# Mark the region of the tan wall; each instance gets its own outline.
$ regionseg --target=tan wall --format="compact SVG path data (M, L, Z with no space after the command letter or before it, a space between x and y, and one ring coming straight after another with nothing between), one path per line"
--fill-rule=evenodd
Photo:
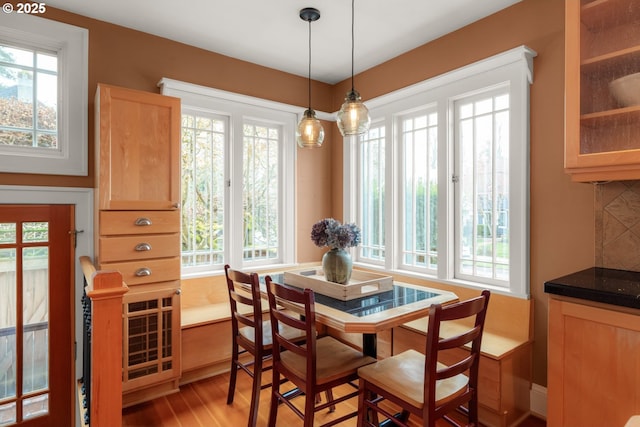
M546 386L547 298L543 291L544 281L594 264L594 193L591 185L572 183L563 170L563 103L564 9L562 0L524 0L514 6L416 49L356 76L356 86L365 100L381 95L523 44L538 52L534 64L534 83L531 89L531 292L535 302L534 382ZM155 92L160 78L166 77L301 106L306 105L306 79L91 19L49 8L46 17L89 28L89 153L93 159L93 97L98 81ZM317 261L323 251L314 247L308 238L311 226L316 220L329 216L342 217L342 141L334 123L324 123L327 136L324 146L315 150L298 150L296 185L297 201L298 262ZM92 187L94 168L90 161L90 175L86 177L66 177L10 174L0 174L0 184L42 185ZM315 110L332 112L338 109L349 86L348 80L332 87L315 81L313 86Z

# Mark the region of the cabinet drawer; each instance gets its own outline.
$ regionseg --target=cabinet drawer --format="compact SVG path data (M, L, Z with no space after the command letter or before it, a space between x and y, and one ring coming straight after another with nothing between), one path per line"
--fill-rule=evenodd
M99 254L100 262L104 262L125 261L147 259L173 257L179 254L180 250L180 236L177 232L173 234L147 235L119 236L115 237L99 237Z
M179 233L180 223L180 210L175 210L171 211L99 211L99 232L100 236L115 235L144 234L175 233Z
M129 286L133 285L157 282L171 281L180 279L180 257L122 262L112 262L100 263L99 269L104 270L114 270L118 271L122 274L124 282Z

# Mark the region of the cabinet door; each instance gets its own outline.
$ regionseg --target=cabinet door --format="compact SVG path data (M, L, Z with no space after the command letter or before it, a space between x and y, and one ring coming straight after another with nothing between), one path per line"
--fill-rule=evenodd
M631 415L640 413L640 356L640 315L577 304L552 298L549 302L548 405L547 422L549 426L579 426L584 427L623 426Z
M99 185L99 209L116 210L166 210L179 208L180 166L180 99L156 94L100 84L98 88L95 101L96 117L96 152L98 156L96 163L98 170L96 174Z
M178 287L168 287L166 288L139 292L135 291L127 293L124 297L123 312L123 337L124 341L123 352L123 391L125 392L161 383L178 379L181 373L180 360L181 327L180 322L180 291ZM178 281L172 283L178 286Z
M571 174L574 181L589 181L635 179L640 178L640 105L625 106L618 103L610 91L609 84L614 80L629 74L640 72L640 27L637 23L639 18L640 0L566 0L565 31L565 171Z

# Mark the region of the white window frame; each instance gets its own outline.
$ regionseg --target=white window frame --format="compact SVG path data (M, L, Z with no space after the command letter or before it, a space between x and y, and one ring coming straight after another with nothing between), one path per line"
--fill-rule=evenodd
M88 106L88 30L67 24L30 15L3 12L0 16L0 41L30 49L42 49L58 53L58 150L42 149L34 147L0 147L0 172L88 176L88 170Z
M366 102L373 122L383 120L387 129L387 150L386 193L387 206L385 214L387 249L383 270L467 287L486 288L501 293L524 298L529 298L529 88L533 81L533 60L537 53L524 45L411 86ZM452 177L454 173L453 104L455 99L507 82L510 87L510 201L509 207L510 245L510 276L506 287L455 278L455 262L454 185ZM404 269L400 266L400 207L401 181L394 176L401 169L401 154L399 146L393 139L397 133L394 121L397 114L436 103L439 124L438 139L438 256L439 260L436 274ZM356 138L351 136L344 142L344 221L355 222L358 216L358 156ZM361 262L356 252L353 262L375 269L381 267Z
M159 83L162 94L180 98L183 105L196 110L209 111L229 117L231 141L235 139L237 143L229 142L230 159L226 163L225 180L232 184L225 189L225 211L224 215L225 229L230 230L225 236L224 246L226 263L238 269L247 268L253 269L292 266L295 261L295 200L296 152L295 129L301 109L297 107L184 82L163 78ZM235 215L236 212L242 212L242 172L243 166L242 127L245 120L278 124L282 126L283 132L281 150L281 161L279 173L281 177L279 192L282 196L279 221L281 258L275 264L271 262L244 262L243 257L243 228L242 215ZM182 268L182 277L195 277L218 273L222 270L204 267Z
M413 117L417 115L428 115L434 113L438 114L438 128L441 121L438 109L436 103L431 102L423 105L417 109L412 109L408 111L404 111L394 114L393 126L395 127L394 132L395 140L403 147L398 147L398 165L397 170L401 171L405 168L402 163L404 159L404 144L402 144L402 135L401 122L408 117ZM411 270L419 272L427 272L427 274L433 274L433 269L410 266L405 263L403 254L404 252L402 237L399 237L397 242L398 246L397 253L397 263L398 267L404 270ZM399 236L404 236L404 224L398 221L397 228L393 230ZM404 194L403 182L398 182L398 194L396 198L399 202ZM438 142L438 163L440 159L439 153L442 148ZM403 214L398 208L398 216ZM439 128L437 140L440 141ZM438 170L442 167L438 164ZM429 245L427 243L427 254ZM440 178L438 172L437 177Z

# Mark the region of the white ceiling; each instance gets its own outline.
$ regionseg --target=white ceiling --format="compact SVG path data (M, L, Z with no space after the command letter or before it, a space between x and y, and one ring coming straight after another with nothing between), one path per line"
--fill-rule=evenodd
M299 17L299 11L306 7L314 7L321 12L320 20L311 23L312 51L312 79L334 84L351 76L351 2L347 0L84 0L47 0L46 5L160 36L243 60L302 76L308 76L308 38L309 24ZM355 4L355 70L356 74L520 1L513 0L359 0Z

